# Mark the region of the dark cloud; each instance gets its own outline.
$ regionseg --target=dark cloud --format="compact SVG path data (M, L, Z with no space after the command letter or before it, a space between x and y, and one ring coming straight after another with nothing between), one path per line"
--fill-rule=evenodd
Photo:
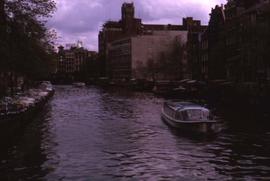
M97 50L97 39L98 31L100 30L103 23L108 20L119 20L121 16L121 6L123 2L129 2L124 0L77 0L73 1L69 0L56 0L58 8L51 20L48 22L48 26L55 29L58 33L59 37L58 43L62 44L75 42L78 40L82 40L86 46L88 48ZM181 24L183 17L190 16L201 20L205 25L208 21L209 15L211 8L218 4L224 3L225 0L183 0L166 0L168 1L160 0L134 0L136 12L136 17L141 18L144 23Z

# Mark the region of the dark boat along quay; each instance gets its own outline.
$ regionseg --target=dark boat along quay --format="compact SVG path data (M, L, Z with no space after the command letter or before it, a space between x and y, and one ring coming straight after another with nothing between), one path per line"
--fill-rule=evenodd
M192 135L183 135L176 130L169 127L161 120L160 116L162 105L165 99L157 97L151 93L134 92L121 89L104 89L92 86L79 87L71 86L55 86L55 94L38 115L22 124L12 135L1 137L0 162L0 180L46 180L50 181L59 180L70 181L83 180L270 180L270 132L265 123L265 115L253 117L235 110L229 110L221 107L209 106L214 112L218 119L224 122L224 129L217 136L209 138L199 137L192 137ZM1 129L1 135L6 135L7 129ZM204 105L208 106L206 101Z

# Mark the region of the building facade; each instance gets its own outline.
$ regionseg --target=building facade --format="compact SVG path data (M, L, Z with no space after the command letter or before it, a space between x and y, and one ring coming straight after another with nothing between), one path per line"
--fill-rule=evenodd
M97 53L93 51L90 51L82 47L81 43L77 43L79 44L73 44L69 45L68 44L66 49L62 46L60 46L58 52L57 71L56 73L59 74L70 74L70 75L74 74L78 74L83 73L87 71L87 65L89 64L88 60L89 62L93 57L95 58L97 57Z
M128 37L141 34L142 28L142 26L141 19L135 18L135 8L133 3L124 3L122 6L121 10L121 14L122 14L121 20L117 21L108 21L104 24L102 29L99 33L98 39L99 45L99 58L101 61L104 68L103 72L102 70L103 75L110 76L111 72L109 65L111 64L108 58L108 46L110 42Z
M200 65L200 69L199 73L208 80L225 79L232 82L266 82L270 80L269 65L269 52L270 44L269 40L270 32L270 0L229 0L225 6L217 6L211 10L209 25L206 31L201 36Z
M217 6L211 10L210 19L208 27L206 31L207 35L208 47L208 78L212 80L217 79L225 79L226 77L225 62L226 57L225 36L225 32L224 30L226 18L224 12L224 8L222 4L221 6Z
M250 82L269 81L270 79L269 75L270 75L269 59L270 43L269 39L270 33L270 0L236 1L230 0L225 6L226 24L225 28L226 34L226 67L227 79L237 82Z
M136 36L124 39L118 40L113 42L109 45L108 54L111 64L110 66L112 71L111 77L114 79L146 79L150 80L171 79L180 79L188 75L187 68L187 50L186 45L188 37L188 31L153 31L151 35L146 35ZM173 54L177 52L179 56L177 58L177 54Z
M200 70L200 53L201 47L200 49L201 43L201 35L206 31L207 27L208 26L202 25L201 26L201 22L199 20L195 20L191 17L186 17L188 18L183 18L183 22L182 29L183 29L188 32L187 45L187 58L188 62L187 64L187 68L186 72L189 72L189 76L185 76L188 78L197 79L197 80L201 79Z
M99 33L99 55L101 60L103 60L104 71L108 77L113 77L114 67L113 68L114 63L112 61L116 58L111 56L116 56L112 54L113 51L111 46L116 47L118 46L118 40L129 39L132 37L137 37L137 40L143 40L139 38L141 36L150 41L155 40L155 37L159 36L157 32L164 34L168 34L165 36L169 37L176 32L176 34L181 34L181 32L189 32L187 36L189 44L188 42L186 46L188 63L186 68L181 69L186 72L185 75L190 78L192 77L192 64L198 63L198 59L199 57L197 53L200 50L199 45L199 34L205 30L207 26L203 26L200 21L192 19L194 18L188 17L183 19L183 25L175 25L167 24L169 25L153 24L143 24L141 19L135 18L134 14L135 10L133 3L124 3L122 6L122 17L120 21L109 21L104 24L102 29ZM158 45L154 45L153 49L154 49L163 43L159 41ZM148 36L154 36L151 38L146 38ZM186 75L188 71L190 75ZM152 55L146 55L147 57Z

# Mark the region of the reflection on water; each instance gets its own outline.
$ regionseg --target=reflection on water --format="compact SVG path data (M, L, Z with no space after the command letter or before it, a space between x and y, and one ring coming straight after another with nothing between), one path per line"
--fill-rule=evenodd
M1 145L0 156L0 180L112 180L131 179L144 180L251 180L270 179L270 148L269 144L270 138L270 133L265 130L253 131L248 131L244 129L236 129L231 125L216 138L208 139L194 139L180 134L163 123L160 118L160 111L163 100L147 93L135 93L116 90L104 90L93 87L85 88L76 88L69 86L58 86L56 90L56 94L41 114L27 124L18 132L10 137ZM233 116L221 116L221 119L233 119Z

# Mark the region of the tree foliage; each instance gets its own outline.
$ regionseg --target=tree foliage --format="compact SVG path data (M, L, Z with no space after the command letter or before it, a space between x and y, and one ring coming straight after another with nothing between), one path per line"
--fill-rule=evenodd
M7 71L13 71L27 76L31 78L35 78L39 76L42 76L48 72L53 58L53 52L52 35L45 26L46 20L56 8L54 0L0 0L0 58L1 56L0 65L0 69Z
M172 43L167 52L160 52L160 54L158 60L148 59L146 66L144 71L148 73L148 78L149 76L152 80L161 79L170 79L168 80L175 79L182 79L183 77L183 72L184 64L183 64L185 57L185 53L186 49L185 45L181 43L181 40L179 40L175 39Z

